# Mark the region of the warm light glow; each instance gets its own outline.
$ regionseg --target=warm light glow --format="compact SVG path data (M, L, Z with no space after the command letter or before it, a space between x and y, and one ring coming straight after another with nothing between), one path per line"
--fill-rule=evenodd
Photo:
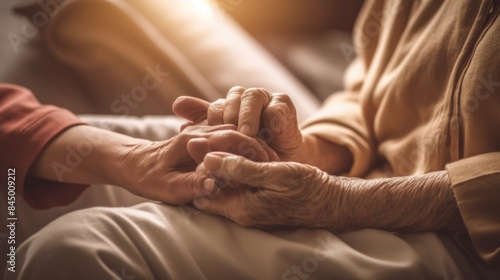
M213 1L209 0L181 0L186 4L192 7L202 16L209 18L213 18L217 16L216 9L214 9L214 5Z

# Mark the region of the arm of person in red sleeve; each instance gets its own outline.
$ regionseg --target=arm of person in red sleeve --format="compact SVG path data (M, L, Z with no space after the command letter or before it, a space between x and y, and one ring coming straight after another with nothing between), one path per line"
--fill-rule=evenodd
M58 205L64 205L74 201L86 187L86 185L61 182L47 182L43 180L36 180L27 176L29 168L37 156L49 142L53 138L63 131L71 127L83 124L80 120L69 111L52 106L41 106L29 90L18 86L2 84L0 88L0 155L1 153L0 164L2 175L2 182L6 182L6 175L9 168L15 169L16 187L17 194L22 195L33 208L45 208Z
M236 132L235 125L199 126L186 129L179 135L164 141L152 141L135 138L85 125L69 111L52 106L41 105L29 90L17 86L0 84L0 142L2 182L7 182L6 176L9 168L15 168L17 192L34 208L41 209L70 203L76 199L88 184L113 184L124 188L137 195L171 204L181 204L191 202L198 191L203 191L205 177L195 173L197 164L202 161L205 154L213 150L226 151L236 153L242 142L255 148L255 160L267 161L278 157L269 147L255 139ZM204 105L208 109L208 102L201 101Z

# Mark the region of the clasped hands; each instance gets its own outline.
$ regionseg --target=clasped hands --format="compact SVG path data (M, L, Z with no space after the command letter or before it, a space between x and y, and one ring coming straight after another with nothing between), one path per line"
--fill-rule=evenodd
M219 130L214 134L227 133L225 137L216 138L211 137L190 139L187 144L189 154L199 164L194 175L204 182L195 186L194 206L202 210L224 216L242 225L267 228L280 225L316 227L321 225L320 215L324 215L320 201L336 192L327 191L326 185L331 185L331 177L316 167L299 163L303 139L299 129L294 105L288 95L277 93L271 93L264 89L235 87L228 92L226 99L220 99L210 104L192 97L181 97L174 104L174 112L189 121L182 127L181 135L210 128Z
M320 227L323 223L321 215L327 215L324 201L341 190L341 180L333 182L328 174L313 166L299 163L303 154L303 138L298 127L295 108L290 98L284 94L271 93L264 89L233 87L224 98L211 103L192 97L180 97L173 105L173 112L189 121L182 126L180 135L163 142L151 142L146 145L141 145L133 152L139 153L142 161L131 164L142 166L141 170L147 170L146 174L130 174L134 177L139 177L143 180L135 183L148 188L132 188L137 194L171 204L180 204L193 202L194 206L207 212L227 217L241 225L267 228L278 226ZM134 161L139 157L131 156ZM164 177L158 180L158 174Z
M348 148L314 135L302 134L298 127L295 109L289 97L283 94L271 93L263 89L247 89L236 87L231 89L225 98L212 103L190 97L179 98L174 105L174 113L189 120L177 136L165 141L149 141L85 125L77 125L64 130L47 145L34 161L28 171L28 176L69 183L92 184L111 184L122 187L137 195L169 204L178 205L192 202L199 209L226 217L241 225L268 228L279 226L314 227L333 229L348 229L370 227L392 230L413 230L424 231L448 229L464 229L446 170L406 176L365 180L327 175L347 172L353 164L353 155ZM77 164L59 171L53 163L68 162L69 151L82 149L82 138L88 138L88 146Z

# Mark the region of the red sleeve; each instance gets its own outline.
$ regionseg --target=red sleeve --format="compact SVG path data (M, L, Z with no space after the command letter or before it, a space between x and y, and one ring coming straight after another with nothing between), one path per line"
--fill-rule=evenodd
M0 84L0 171L1 185L7 184L8 169L15 168L16 194L22 196L30 206L36 209L44 209L56 206L66 205L74 201L83 191L88 186L43 180L28 177L27 173L31 165L38 155L54 137L66 129L72 126L83 124L76 116L67 110L52 106L42 106L28 89L8 84Z

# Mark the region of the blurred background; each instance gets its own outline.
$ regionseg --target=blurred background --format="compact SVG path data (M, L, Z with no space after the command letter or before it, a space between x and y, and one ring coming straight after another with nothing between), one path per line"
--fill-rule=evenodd
M53 104L67 108L78 114L117 114L110 104L135 85L128 80L140 80L144 75L145 60L137 63L125 55L121 59L123 63L119 68L141 65L141 70L127 76L114 76L107 67L100 65L101 72L94 70L95 75L113 86L94 87L95 77L86 76L82 66L84 61L106 59L110 55L104 53L107 45L86 34L98 34L100 27L113 21L114 15L98 7L86 12L86 6L82 5L81 13L71 12L73 21L69 21L62 16L63 2L85 2L85 0L70 1L56 0L1 0L0 8L0 82L14 83L30 88L42 103ZM341 89L343 72L353 56L345 52L354 49L351 38L354 21L362 5L362 0L343 1L339 0L214 0L211 4L212 13L221 18L230 17L270 54L320 101L333 92ZM156 105L170 100L152 100L130 110L131 115L158 114L169 111ZM162 25L161 19L152 19L146 8L139 11L166 40L172 39L172 45L182 51L176 38L170 38L167 29L178 27ZM118 42L122 45L133 45L133 52L160 56L146 44L136 46L139 34L128 39L126 30L120 25L123 35ZM173 90L185 95L200 90L179 82L170 84L161 91ZM63 49L75 40L79 42L93 41L87 48L81 48L75 59L75 52L69 54ZM184 73L173 66L167 70L174 80L182 81ZM194 9L204 10L204 0L183 0ZM71 35L63 41L53 37L71 28ZM150 0L147 5L158 5L159 11L163 2L171 2L176 0ZM176 11L165 11L165 21L176 18ZM136 8L141 1L135 0L121 0ZM59 22L55 27L50 26L57 17ZM83 22L86 27L79 33L79 28ZM78 17L82 18L78 24L72 24ZM195 67L204 65L193 61ZM190 33L179 29L178 33ZM171 63L175 64L176 59L170 59ZM221 28L221 39L225 36ZM100 0L86 0L90 3ZM111 49L116 53L120 49ZM232 40L228 34L228 41Z

